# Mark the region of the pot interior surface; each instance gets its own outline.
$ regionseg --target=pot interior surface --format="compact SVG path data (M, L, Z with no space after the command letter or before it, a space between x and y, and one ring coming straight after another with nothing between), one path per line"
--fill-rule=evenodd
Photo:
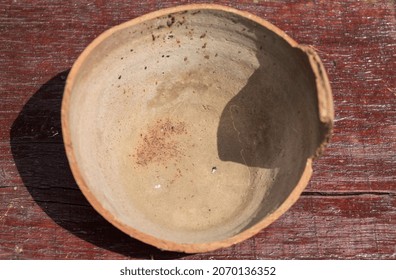
M272 31L242 16L219 10L192 10L141 21L133 25L123 25L97 44L83 61L74 79L68 114L70 137L77 165L88 190L107 211L120 223L161 239L182 243L198 243L218 241L231 237L254 225L277 209L287 198L300 180L308 159L314 154L320 139L315 79L306 56Z

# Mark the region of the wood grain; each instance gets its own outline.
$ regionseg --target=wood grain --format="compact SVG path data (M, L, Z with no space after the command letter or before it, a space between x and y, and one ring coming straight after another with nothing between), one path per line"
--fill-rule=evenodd
M70 172L63 148L59 113L64 83L72 63L91 40L110 27L148 12L178 4L204 1L96 1L88 3L69 1L0 1L0 255L0 259L113 259L133 258L236 259L268 258L273 259L307 258L356 259L396 259L396 11L394 1L245 1L219 1L215 2L254 13L275 24L300 43L311 45L317 49L329 74L334 96L336 119L333 139L324 155L314 163L314 176L300 200L280 219L253 238L230 248L209 253L191 255L163 252L128 237L113 227L96 213L81 194Z
M178 253L162 252L128 237L117 230L103 219L84 201L77 190L38 191L42 195L29 203L30 195L23 187L3 189L1 199L8 202L0 210L6 210L7 216L0 218L0 224L2 228L0 258L32 259L121 259L125 258L168 259L178 258L189 259L301 259L395 259L396 235L395 223L396 217L396 198L388 195L332 196L325 199L321 196L304 196L283 216L276 222L253 238L229 248L203 254L187 255Z

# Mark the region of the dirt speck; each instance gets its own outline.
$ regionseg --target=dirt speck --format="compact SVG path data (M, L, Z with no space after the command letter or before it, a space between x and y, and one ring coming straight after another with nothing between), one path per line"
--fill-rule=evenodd
M207 44L208 43L204 43L202 47L202 48L206 48Z
M15 253L19 254L23 252L23 248L18 246L19 245L16 245L14 250L15 252Z
M146 166L151 163L166 164L170 160L178 157L182 155L178 142L175 140L175 136L181 135L186 133L186 126L184 122L178 121L173 121L169 119L159 119L153 126L149 126L146 133L142 134L140 142L134 154L135 159L137 164L141 166Z
M171 15L169 15L168 18L167 22L167 26L170 27L175 23L175 17Z
M211 57L209 55L205 55L204 57L205 59L209 59Z
M177 21L178 25L179 26L183 25L185 22L186 21L184 16L183 15L182 20Z

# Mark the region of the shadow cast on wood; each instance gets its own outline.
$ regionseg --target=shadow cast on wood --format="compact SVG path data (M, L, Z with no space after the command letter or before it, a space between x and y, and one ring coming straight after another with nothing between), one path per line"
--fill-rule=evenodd
M62 138L60 112L63 92L68 71L64 71L55 76L42 86L28 101L12 125L10 136L12 152L17 168L25 186L35 201L51 219L59 225L80 238L104 249L132 258L174 259L186 256L186 254L161 251L132 238L118 230L95 211L85 198L79 189L71 173L65 152Z

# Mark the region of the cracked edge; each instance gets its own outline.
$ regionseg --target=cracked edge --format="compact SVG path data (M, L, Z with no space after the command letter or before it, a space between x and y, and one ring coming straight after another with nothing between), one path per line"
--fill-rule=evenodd
M299 45L294 46L305 54L308 59L312 71L315 78L316 88L316 93L318 101L318 114L320 122L320 142L317 147L313 156L313 159L315 159L321 155L329 142L331 137L333 133L334 119L334 109L332 92L327 74L324 67L322 62L319 56L311 47L304 45Z

